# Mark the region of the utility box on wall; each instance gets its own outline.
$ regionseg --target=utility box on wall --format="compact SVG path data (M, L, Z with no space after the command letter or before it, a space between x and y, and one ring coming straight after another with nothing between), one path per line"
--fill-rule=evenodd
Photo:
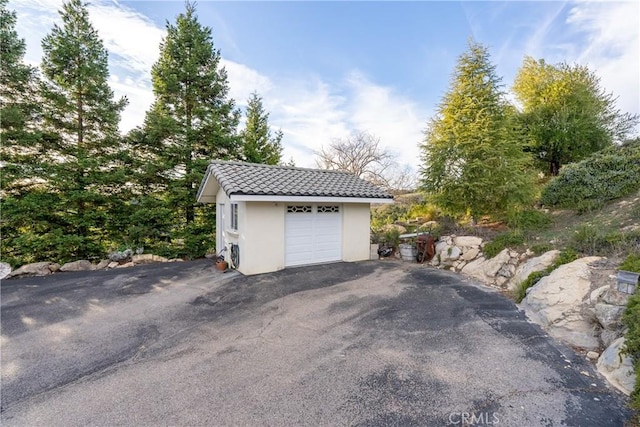
M640 273L625 271L620 270L617 275L617 287L618 291L629 294L634 294L637 288L638 280L640 276Z

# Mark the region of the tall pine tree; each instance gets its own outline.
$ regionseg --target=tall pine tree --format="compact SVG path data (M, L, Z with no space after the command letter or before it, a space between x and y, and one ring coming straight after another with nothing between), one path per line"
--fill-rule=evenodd
M147 113L142 134L138 134L138 147L149 160L144 172L145 186L156 190L154 194L147 194L172 210L173 227L169 232L173 240L185 242L186 248L177 255L190 256L203 255L207 245L213 241L215 222L207 207L198 207L200 211L209 213L198 216L196 210L196 194L209 161L213 159L239 159L240 144L237 131L240 115L233 100L228 97L229 89L226 71L220 66L220 52L214 48L210 29L199 24L194 3L186 3L186 11L177 17L175 24L167 23L167 34L160 47L160 57L152 69L153 90L155 97L155 102Z
M61 12L62 25L55 25L42 42L43 51L42 70L44 77L40 89L44 139L41 145L37 147L37 175L26 180L32 187L21 199L12 215L19 215L21 233L17 240L21 243L24 260L52 259L60 261L82 258L96 258L104 254L109 237L109 223L117 214L121 200L119 193L124 181L123 171L119 159L120 152L118 128L120 113L126 104L126 99L116 101L107 81L109 76L106 50L90 22L86 5L79 0L71 0L63 4Z
M39 111L36 92L37 86L36 70L24 63L24 58L26 47L24 39L19 38L15 28L17 20L16 13L7 9L8 0L0 0L0 129L2 140L3 156L19 155L20 151L24 151L35 142L33 132ZM2 160L9 161L8 157Z
M24 253L21 242L24 226L29 226L32 218L23 214L29 211L31 203L29 193L37 189L40 166L40 153L44 151L42 145L42 136L38 129L40 112L37 94L37 79L36 70L23 62L26 49L25 41L19 37L15 29L17 20L15 12L7 9L7 0L0 0L0 154L1 170L0 189L2 200L2 219L0 223L2 239L2 250L0 255L4 261L8 261L15 265L33 259Z
M281 142L283 135L281 131L278 131L272 136L268 121L269 115L264 109L262 99L258 94L254 92L249 99L246 114L246 123L245 128L240 135L242 139L242 159L247 162L276 165L281 163L282 152L283 148Z
M438 113L430 122L425 133L425 140L421 147L425 163L422 169L422 188L429 194L433 201L447 213L456 216L468 215L477 220L481 215L497 213L531 201L533 186L532 176L527 172L528 157L523 151L515 122L515 111L505 101L501 83L490 60L487 48L475 42L470 42L468 51L460 56L452 78L451 85L438 106Z

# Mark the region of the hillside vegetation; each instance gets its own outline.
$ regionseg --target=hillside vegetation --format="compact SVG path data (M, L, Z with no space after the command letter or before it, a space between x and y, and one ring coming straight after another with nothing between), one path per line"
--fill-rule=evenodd
M373 210L372 227L384 238L395 231L389 224L411 231L430 231L437 236L441 234L475 234L488 240L483 249L485 256L492 257L507 247L522 251L529 249L538 254L554 249L562 250L559 263L569 262L580 256L596 255L608 257L623 270L640 272L640 142L636 140L620 146L609 147L583 160L563 167L557 177L539 184L540 201L537 207L506 212L492 217L484 217L477 225L462 217L457 220L442 215L440 210L425 195L413 194L397 197L395 205L379 207ZM627 350L634 360L636 373L640 379L640 294L636 293L629 301L624 320L627 327ZM528 286L532 286L548 272L533 273L513 297L521 300ZM636 385L636 389L632 397L632 407L640 411L640 385Z

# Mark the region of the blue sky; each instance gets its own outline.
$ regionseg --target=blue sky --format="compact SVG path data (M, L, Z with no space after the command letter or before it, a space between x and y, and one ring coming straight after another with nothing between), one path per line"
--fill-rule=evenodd
M422 138L422 132L448 87L457 57L465 50L470 37L488 46L506 89L510 86L524 56L529 55L552 62L568 61L587 65L601 77L603 87L617 95L619 108L625 112L640 113L640 2L417 2L214 2L201 0L196 4L201 23L212 28L215 46L220 50L228 73L232 96L241 108L254 89L263 97L273 127L284 131L285 159L294 158L298 166L314 166L313 150L360 129L379 136L383 145L397 154L399 163L417 169L420 163L418 145ZM167 19L171 21L185 8L182 1L127 1L95 0L90 2L90 15L110 54L111 84L117 95L127 95L131 103L123 115L121 128L125 131L141 124L146 110L153 100L149 71L157 58ZM39 65L41 54L40 41L58 19L61 0L10 0L9 8L18 11L18 33L28 42L27 61Z

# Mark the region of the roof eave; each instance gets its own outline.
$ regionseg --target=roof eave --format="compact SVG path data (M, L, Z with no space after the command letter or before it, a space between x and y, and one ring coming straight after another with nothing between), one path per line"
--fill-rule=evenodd
M221 186L211 170L211 165L209 165L206 170L205 175L198 190L196 198L197 202L202 203L210 203L215 202L217 193ZM205 191L211 188L210 184L210 180L213 180L213 187L211 191L207 192Z
M317 203L358 203L381 204L386 204L393 203L393 198L371 197L352 197L330 196L304 196L282 195L261 195L239 194L231 194L229 197L231 202L245 201L246 202L294 202Z

